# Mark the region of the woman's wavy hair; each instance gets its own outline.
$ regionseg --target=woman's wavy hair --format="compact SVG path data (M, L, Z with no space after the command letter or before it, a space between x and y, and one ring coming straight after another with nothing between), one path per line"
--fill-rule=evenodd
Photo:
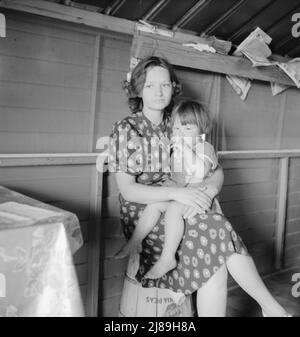
M143 110L143 101L140 95L143 89L145 83L147 72L150 69L157 66L167 69L170 75L170 79L173 86L173 91L172 98L170 103L165 109L164 113L164 117L171 116L172 110L174 103L174 97L175 97L181 94L181 86L175 73L173 67L169 64L167 60L158 57L151 56L141 60L135 67L132 72L130 80L125 80L123 83L123 88L128 98L128 104L130 109L132 113L136 113Z

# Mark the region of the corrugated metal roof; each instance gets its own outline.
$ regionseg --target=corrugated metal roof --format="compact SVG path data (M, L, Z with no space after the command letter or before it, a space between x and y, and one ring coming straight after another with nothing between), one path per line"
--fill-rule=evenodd
M297 23L292 21L293 14L300 13L300 0L180 0L76 0L72 1L68 0L59 1L53 0L48 0L50 1L78 7L88 10L95 11L103 14L134 21L142 19L154 25L165 28L201 36L205 35L214 36L223 40L231 41L235 47L258 26L273 38L270 47L273 53L294 58L300 56L300 37L296 37L292 35L292 27ZM300 32L300 26L298 30Z

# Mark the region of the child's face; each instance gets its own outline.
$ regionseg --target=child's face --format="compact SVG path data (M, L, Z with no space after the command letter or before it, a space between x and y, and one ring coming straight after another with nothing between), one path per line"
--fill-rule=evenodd
M174 123L172 131L173 131L173 137L178 138L188 138L193 141L200 135L200 131L197 125L193 124L190 124L182 125L179 117L175 117Z

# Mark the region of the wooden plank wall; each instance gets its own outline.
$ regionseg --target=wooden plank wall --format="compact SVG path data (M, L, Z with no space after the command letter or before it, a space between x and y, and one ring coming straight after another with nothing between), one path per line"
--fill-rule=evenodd
M126 98L122 88L121 83L126 77L126 73L129 67L131 39L127 37L105 35L101 37L101 46L99 56L99 70L95 122L95 140L100 137L109 135L112 129L114 123L129 114L129 111L126 104ZM110 259L124 243L124 238L121 232L119 216L119 211L118 190L113 175L106 173L105 172L103 182L102 226L103 230L103 279L101 295L102 303L100 315L105 316L117 316L127 259L117 260Z
M224 169L225 180L223 188L220 195L221 206L223 211L242 238L255 262L260 273L265 274L274 271L275 231L277 218L278 186L278 176L279 172L277 159L239 159L235 160L223 160L221 163Z
M288 186L287 214L286 222L285 249L284 262L286 267L292 266L296 264L300 266L300 200L300 158L295 158L290 160L289 172L290 178Z
M97 37L96 33L44 19L36 17L8 12L6 16L7 20L7 37L1 40L0 62L1 66L0 81L0 153L28 153L89 152L91 120L94 112L92 97L95 76L93 73L97 47ZM88 277L88 237L90 217L91 183L92 172L90 165L82 166L69 166L0 168L0 184L63 209L69 210L77 215L80 221L85 245L74 256L76 268L84 302L86 302Z
M7 39L1 39L0 58L1 69L0 76L0 153L72 152L86 152L96 150L89 145L96 143L96 139L109 134L114 122L127 115L126 99L121 87L121 81L125 78L129 63L131 43L131 37L89 30L75 25L49 21L32 16L11 14L7 16L8 28ZM274 244L274 233L276 220L278 167L278 161L274 159L260 159L258 160L230 160L221 162L225 169L225 183L221 196L222 208L243 238L258 264L259 269L263 274L273 270ZM87 285L88 233L91 196L91 175L90 167L52 167L42 168L9 168L0 170L0 184L74 212L81 221L85 244L75 257L76 265L84 299ZM119 214L118 192L113 176L105 172L103 184L101 268L99 315L104 316L117 316L118 308L127 259L117 261L110 259L124 241L120 227ZM286 247L287 264L293 264L299 260L299 214L297 206L300 186L297 176L300 165L299 160L291 161L291 175L293 180L290 184ZM187 85L187 93L197 96L206 86L200 73L180 70L179 76ZM97 79L93 76L96 70Z
M7 17L7 38L1 39L1 52L0 113L0 135L1 153L77 152L88 152L88 144L91 110L91 97L93 78L93 65L95 50L95 34L77 30L42 19L31 18L26 15L19 16L10 13Z

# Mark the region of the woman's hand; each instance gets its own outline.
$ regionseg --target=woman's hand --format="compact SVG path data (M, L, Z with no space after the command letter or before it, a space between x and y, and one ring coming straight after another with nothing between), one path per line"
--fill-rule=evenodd
M192 206L198 213L202 213L207 210L211 207L212 200L208 195L204 193L203 189L186 187L187 188L176 188L172 194L172 200L179 202L188 206Z
M200 213L196 208L195 208L192 206L185 206L184 210L183 211L183 217L184 219L188 219L193 217L197 214L203 214L206 212L203 210L202 209Z

